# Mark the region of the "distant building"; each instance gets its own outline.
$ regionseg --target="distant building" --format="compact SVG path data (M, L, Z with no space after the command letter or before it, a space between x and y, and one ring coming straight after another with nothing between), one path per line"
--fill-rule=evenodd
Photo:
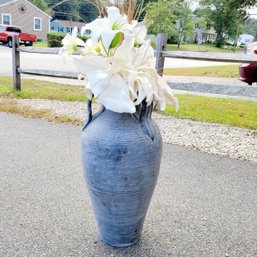
M9 25L19 26L24 33L31 33L36 35L39 41L46 41L46 35L50 30L50 21L51 17L46 13L28 1L26 0L0 0L0 24Z
M206 28L200 28L199 24L197 24L195 25L194 36L194 42L195 42L199 44L204 43L212 43L216 40L216 36L217 36L216 32L212 26L209 25L208 24Z
M254 36L246 34L241 34L241 36L240 34L237 42L237 45L247 45L253 42L254 40Z
M62 20L56 19L51 21L51 32L67 33L71 33L75 26L76 28L77 26L79 34L81 32L81 28L86 25L84 24L86 23L72 21ZM90 32L91 31L86 31L86 34L89 34Z

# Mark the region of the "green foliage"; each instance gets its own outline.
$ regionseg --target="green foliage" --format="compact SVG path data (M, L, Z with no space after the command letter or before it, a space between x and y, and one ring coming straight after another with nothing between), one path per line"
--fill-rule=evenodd
M146 6L146 12L145 21L147 25L149 34L167 33L170 37L171 36L176 34L177 27L176 26L176 16L175 12L177 7L177 0L159 0L155 2L149 2Z
M176 12L177 16L177 35L178 41L177 39L178 44L178 48L179 48L181 43L188 37L192 35L194 31L193 15L190 6L190 0L183 0L179 2L178 3L178 7Z
M227 36L234 40L240 32L242 23L243 24L245 16L245 12L236 5L234 1L230 0L200 0L200 6L201 10L199 13L205 16L210 24L213 26L217 34L216 41L215 43L217 47L221 47L225 44Z
M64 33L59 33L49 32L48 34L47 32L47 37L48 47L62 47L62 42L61 44L62 39L67 35ZM90 37L84 36L82 36L78 35L78 38L83 39L81 40L85 41Z
M44 0L29 0L29 1L43 11L49 14L50 15L52 15L53 14L51 9L48 5L49 2Z
M47 39L48 47L60 47L62 46L61 42L63 38L64 38L66 34L64 33L58 33L51 32L47 33Z
M252 6L256 5L257 1L255 0L230 0L230 3L232 7L239 8L243 8Z
M49 5L52 9L53 10L54 18L60 19L63 20L67 20L80 21L81 19L79 12L78 3L77 1L68 1L52 0L48 0Z
M113 39L109 48L111 49L116 47L120 41L122 36L122 34L123 33L119 32L117 33L116 33L115 37Z
M64 1L58 0L29 0L29 1L43 11L44 11L53 17L53 18L67 20L80 21L85 22L89 22L95 19L98 15L98 11L95 5L94 6L95 0L75 0L71 1L65 0Z

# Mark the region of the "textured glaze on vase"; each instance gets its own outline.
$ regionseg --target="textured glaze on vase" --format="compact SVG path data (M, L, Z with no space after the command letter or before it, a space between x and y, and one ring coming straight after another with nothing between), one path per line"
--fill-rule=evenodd
M85 181L88 189L100 233L101 240L110 245L120 247L132 245L137 242L140 236L147 211L158 177L160 166L162 150L162 141L159 128L151 118L152 106L146 107L145 103L137 107L137 112L134 114L120 113L112 112L104 108L96 115L92 118L91 103L89 100L89 116L82 134L82 155Z

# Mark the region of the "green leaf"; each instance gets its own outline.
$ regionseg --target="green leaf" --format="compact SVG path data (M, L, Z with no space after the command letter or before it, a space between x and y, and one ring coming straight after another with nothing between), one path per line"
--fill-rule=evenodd
M111 43L109 49L115 48L117 46L121 39L122 35L122 34L123 33L120 32L116 33L116 34Z

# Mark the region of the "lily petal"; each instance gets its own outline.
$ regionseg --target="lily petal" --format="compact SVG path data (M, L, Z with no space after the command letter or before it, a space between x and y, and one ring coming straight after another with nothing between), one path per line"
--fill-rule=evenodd
M87 73L87 79L88 81L87 88L91 90L96 98L108 87L110 79L110 76L106 73L100 70L95 70Z
M108 20L111 20L109 21L114 22L118 20L122 17L118 8L113 6L109 7L107 7L107 14Z
M75 39L77 38L78 28L75 26L72 31L72 38Z
M73 56L73 61L79 72L85 75L89 72L97 70L104 70L108 69L110 65L105 58L95 55L90 55L90 56L83 57L85 56Z
M117 32L118 31L110 30L103 30L101 33L101 37L102 43L106 51L108 52L110 46Z
M127 86L123 80L119 75L112 75L110 79L108 87L98 96L98 101L108 109L115 112L122 113L133 113L136 111L135 106L129 95L129 91Z

